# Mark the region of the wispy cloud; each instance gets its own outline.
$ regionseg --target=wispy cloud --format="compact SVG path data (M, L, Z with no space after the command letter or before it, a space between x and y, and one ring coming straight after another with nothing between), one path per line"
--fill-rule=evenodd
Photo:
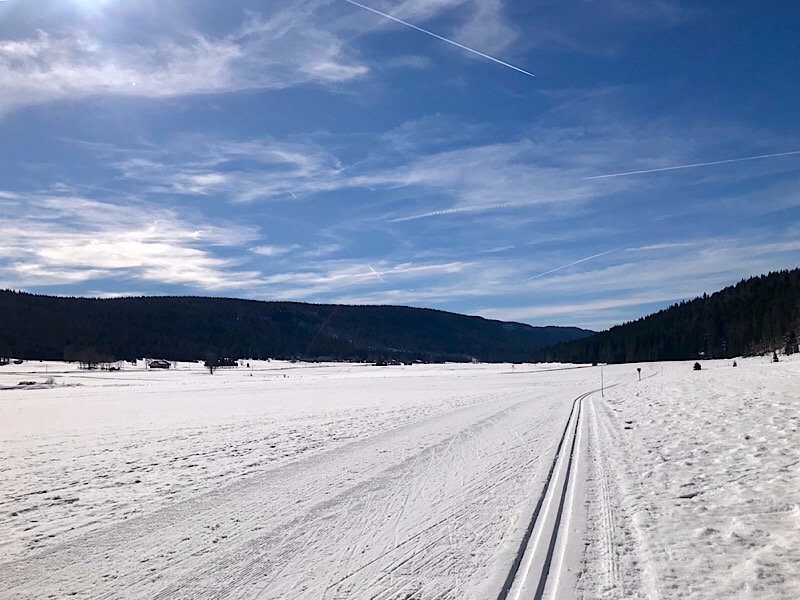
M140 182L149 191L157 193L206 196L215 195L234 202L251 202L258 199L296 199L300 196L348 187L343 173L344 167L336 157L315 142L286 142L266 139L237 142L193 138L172 143L166 148L154 148L148 154L136 153L135 157L118 160L115 165L124 179ZM248 164L246 168L239 166L243 161Z
M27 196L17 209L0 216L0 278L17 286L63 285L106 278L124 279L183 285L190 289L207 290L241 289L258 283L258 273L241 269L241 260L218 258L210 250L215 247L239 246L253 239L256 233L248 228L194 223L180 217L173 211L142 203L134 207L81 198L61 196Z
M301 298L312 301L365 303L358 300L369 298L371 289L378 285L381 291L377 295L384 303L387 298L413 294L419 296L427 287L439 287L444 279L458 281L474 267L471 263L463 262L438 263L434 262L394 262L383 261L376 263L377 269L372 268L358 258L320 261L301 270L280 272L266 277L264 281L270 291L270 297L275 299L294 300ZM374 276L379 269L379 277ZM409 292L408 287L416 291Z
M478 309L478 314L488 317L544 324L550 321L597 329L604 329L629 319L630 312L642 316L658 307L698 296L734 284L741 279L773 270L796 267L796 256L800 248L796 229L790 228L778 235L758 232L745 236L718 237L675 243L644 245L627 248L593 266L527 282L524 286L508 288L508 296L516 298L524 288L525 295L537 297L537 303Z
M250 251L256 254L267 257L280 257L288 254L299 247L296 243L288 246L258 246L250 249Z
M336 18L331 19L331 3L326 0L312 0L304 3L283 3L263 9L263 13L248 12L243 22L225 32L180 28L166 28L138 41L116 41L100 34L93 23L72 20L59 27L53 22L34 32L21 33L0 42L0 115L20 107L65 99L77 99L93 96L118 96L159 99L198 94L215 94L251 90L276 90L305 85L337 85L362 79L370 75L370 69L354 48L353 35L370 34L339 10ZM489 52L500 51L515 39L516 33L503 15L503 4L498 0L440 0L433 2L407 0L391 8L402 19L418 19L423 22L459 8L455 39L446 41L466 47L474 42ZM383 68L423 68L430 64L430 57L403 55L377 62ZM488 59L504 63L486 54Z
M198 137L172 141L144 154L140 151L115 163L123 177L149 193L207 196L234 202L276 201L313 202L327 194L354 190L363 195L379 190L384 201L379 212L358 211L361 219L394 223L449 217L485 218L489 213L514 212L528 219L551 219L583 207L596 211L609 202L633 201L633 195L654 194L665 188L664 181L615 176L600 179L594 174L611 164L698 164L678 161L701 146L696 142L690 148L679 139L694 126L670 123L624 128L612 122L588 122L580 132L573 127L541 126L511 140L483 143L483 130L466 131L455 124L431 117L423 121L412 121L384 135L361 135L351 139L328 134L310 135L292 140L260 139L229 141ZM753 132L734 130L705 132L718 145L720 140L738 143ZM437 144L436 136L446 136L448 131L459 132L449 147ZM751 165L778 163L754 158L775 156L775 152L747 158ZM722 183L729 186L748 174L741 169ZM649 208L637 201L637 212L641 214ZM419 190L426 202L415 202ZM705 201L694 206L697 211L708 205ZM761 145L775 140L761 139ZM426 128L433 133L426 139Z
M439 199L437 208L419 211L412 202L380 215L361 212L361 219L398 223L444 216L476 216L490 212L528 210L528 218L545 219L545 211L530 212L533 207L555 207L590 203L596 195L597 184L582 181L583 169L571 162L541 166L540 157L547 152L546 143L526 139L504 143L469 146L455 150L435 151L405 158L393 156L391 140L372 138L372 157L347 163L334 154L335 150L311 139L291 143L269 140L234 143L205 142L175 145L151 158L126 159L116 164L125 179L135 182L150 193L212 196L235 202L316 200L327 194L351 190L380 190L399 196L409 196L414 188L435 194ZM627 186L621 183L603 187L604 195ZM242 161L254 166L244 171L237 166ZM327 140L331 146L341 146L342 140Z
M277 89L306 84L334 84L363 77L369 72L335 35L316 25L307 11L289 7L266 18L253 16L249 22L226 36L215 37L199 32L191 32L174 39L165 38L145 44L114 44L93 35L87 30L69 30L49 33L41 30L34 37L0 40L0 86L4 91L0 98L0 114L16 107L62 99L101 95L164 98L190 94L231 92L249 89Z

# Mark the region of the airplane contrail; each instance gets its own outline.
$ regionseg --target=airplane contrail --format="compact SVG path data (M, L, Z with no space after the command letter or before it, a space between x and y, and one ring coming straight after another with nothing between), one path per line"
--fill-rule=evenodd
M449 209L445 209L390 219L389 222L396 223L449 215L458 214L477 213L510 209L515 209L546 204L550 204L562 201L571 200L578 200L593 199L597 195L577 195L570 197L557 197L541 200L500 203L491 205L459 207Z
M352 0L344 0L349 3L406 26L426 34L440 40L482 57L531 77L535 77L535 75L525 70L474 49L466 46L437 34L370 7L361 4Z
M629 247L630 246L623 246L578 260L569 264L558 267L526 279L522 282L527 282L547 275L576 265L602 256L610 254Z
M619 177L642 174L701 167L718 165L780 157L800 154L800 150L786 152L723 160L666 167L601 175L586 177L582 178L585 180L590 180Z
M380 280L385 283L386 283L386 280L376 271L375 270L371 265L367 264L367 265L372 273Z
M519 203L505 203L485 206L460 207L449 209L445 209L391 219L390 222L405 222L415 220L447 215L465 213L471 213L484 212L509 208L518 208L536 204L541 204L536 202L521 202Z

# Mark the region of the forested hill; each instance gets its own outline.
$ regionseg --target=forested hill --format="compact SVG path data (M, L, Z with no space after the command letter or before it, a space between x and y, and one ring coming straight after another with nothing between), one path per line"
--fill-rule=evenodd
M147 297L108 299L63 298L0 290L0 357L61 360L81 360L88 355L103 360L156 357L172 360L199 360L212 355L234 358L300 358L304 359L465 361L475 359L492 362L528 360L538 348L586 336L593 333L579 328L541 327L496 321L427 309L387 306L348 306L193 297Z
M603 362L612 363L707 358L727 358L755 354L782 348L795 352L800 331L800 268L747 279L716 293L680 303L650 316L616 327L585 339L562 344L542 350L535 355L536 360L580 363Z

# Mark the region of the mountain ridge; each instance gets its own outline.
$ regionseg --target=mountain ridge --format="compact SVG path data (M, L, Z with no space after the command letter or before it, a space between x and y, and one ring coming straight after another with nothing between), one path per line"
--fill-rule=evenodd
M427 308L373 305L358 306L186 296L152 296L113 298L56 297L2 289L0 293L0 355L37 359L77 360L88 351L107 360L148 356L179 360L197 360L212 355L239 358L285 358L348 360L391 360L515 362L528 361L535 351L549 345L594 333L575 327L537 327L520 323L499 321Z

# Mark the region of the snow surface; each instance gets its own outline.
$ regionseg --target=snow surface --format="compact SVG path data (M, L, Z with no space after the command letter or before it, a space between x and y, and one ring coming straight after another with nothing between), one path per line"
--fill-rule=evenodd
M600 386L600 368L551 365L428 365L377 367L364 365L296 364L274 361L209 374L197 362L161 372L128 366L121 372L84 372L69 364L28 362L0 367L0 598L496 598L519 547L575 398ZM551 595L566 598L752 598L800 598L800 385L800 361L783 358L778 364L761 358L707 363L696 373L689 363L604 366L605 390L583 400L577 485L573 486Z
M616 387L589 401L591 444L586 569L580 589L589 597L800 599L800 361L796 355L774 364L769 357L730 361L707 361L701 371L691 371L691 363L638 365L653 374L640 383Z

